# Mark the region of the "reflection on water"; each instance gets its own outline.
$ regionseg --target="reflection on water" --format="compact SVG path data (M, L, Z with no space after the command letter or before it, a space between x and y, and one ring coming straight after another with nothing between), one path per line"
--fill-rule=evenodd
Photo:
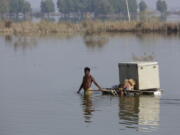
M150 44L148 43L154 43L160 39L163 38L169 38L178 39L180 38L180 34L157 34L147 34L139 33L135 34L127 33L121 34L123 33L116 34L118 33L114 34L101 33L99 34L85 34L82 36L84 44L85 44L87 48L96 49L100 48L104 48L109 42L111 38L120 38L118 39L132 38L136 37L136 39L140 44L141 45L146 46ZM37 42L40 38L48 39L49 38L63 40L61 39L66 39L68 40L81 35L76 35L72 33L60 33L62 34L36 35L20 35L16 36L10 35L5 35L4 37L6 42L13 47L14 47L15 50L19 49L28 50L26 49L31 49L39 45ZM150 61L155 60L155 57L154 52L148 52L148 54L144 53L144 56L140 56L132 53L132 59L135 61ZM125 44L121 42L120 42L119 44Z
M27 49L31 49L37 46L37 39L33 37L27 36L17 36L15 37L11 35L5 35L5 41L10 43L12 44L8 44L13 46L15 51L19 49L25 50Z
M155 129L159 126L160 122L160 98L158 97L142 97L140 98L139 107L139 130L146 131L148 132Z
M162 39L177 39L175 38L179 39L180 37L180 33L160 33L162 34L158 33L135 33L137 34L131 33L109 33L111 34L106 34L111 38L127 38L132 40L135 37L138 42L139 40L140 44L139 45L143 45L144 46L145 44L145 46L149 44L146 44L147 43L149 43L157 42L157 40ZM140 43L146 43L142 44ZM154 45L156 44L151 44Z
M119 100L119 120L120 128L121 130L128 129L133 129L140 132L152 132L157 130L160 124L160 97L142 96L140 97L120 97ZM96 113L95 104L99 103L99 101L93 101L93 96L88 95L84 95L83 97L82 95L82 100L83 114L85 119L85 123L91 123L92 121L93 112L94 113ZM107 104L107 102L103 100L104 95L101 98L101 107L103 104ZM116 104L116 102L112 102L115 104ZM106 100L108 99L107 97Z
M121 97L119 100L119 112L120 124L121 124L127 127L128 128L136 128L136 127L138 123L138 117L139 107L138 109L139 105L139 98L137 97L138 98L134 97Z
M4 39L7 44L8 45L14 48L15 51L19 50L23 50L23 51L35 48L36 47L41 44L38 44L39 39L52 39L65 40L63 39L69 40L76 36L75 35L71 33L62 33L60 34L52 34L46 35L46 34L24 35L16 35L18 36L10 35L4 35Z
M153 53L149 55L145 53L144 54L143 56L138 56L133 53L132 56L132 60L135 61L155 61L155 57L154 53Z
M6 42L10 42L11 44L12 40L13 40L11 35L5 35L5 40Z
M158 128L160 121L160 99L157 97L123 97L119 99L119 112L120 124L125 126L127 128L133 128L139 131L144 132L150 132L155 130Z
M101 48L108 43L109 39L108 39L107 35L103 34L85 34L83 38L85 45L89 48Z
M93 122L91 121L92 115L92 113L96 110L94 110L92 95L83 95L82 98L82 103L84 115L85 121L87 123Z
M28 48L34 48L37 44L36 43L36 39L31 37L18 37L18 39L14 42L14 46L15 50L19 48L23 49L24 50Z

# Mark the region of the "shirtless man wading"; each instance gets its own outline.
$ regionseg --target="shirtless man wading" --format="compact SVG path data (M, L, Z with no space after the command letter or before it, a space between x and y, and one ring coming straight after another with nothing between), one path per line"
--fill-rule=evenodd
M90 69L91 68L88 67L84 68L84 71L85 75L84 75L82 83L78 91L76 92L79 94L83 87L84 91L85 92L92 91L91 86L93 82L98 88L100 91L102 89L99 85L95 80L94 78L90 73Z

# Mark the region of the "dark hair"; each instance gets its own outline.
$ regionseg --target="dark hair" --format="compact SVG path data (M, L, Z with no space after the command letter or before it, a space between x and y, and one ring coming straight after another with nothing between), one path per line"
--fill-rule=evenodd
M90 68L89 67L85 67L84 70L85 72L88 71L90 72Z

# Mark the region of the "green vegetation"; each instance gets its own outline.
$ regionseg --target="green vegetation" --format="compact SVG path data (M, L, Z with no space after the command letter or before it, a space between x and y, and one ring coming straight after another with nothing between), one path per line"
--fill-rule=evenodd
M103 15L112 14L114 10L113 4L112 6L111 1L107 0L98 0L96 4L94 2L95 8L94 12L93 10L92 10L95 14L97 16L99 15Z
M25 15L26 13L30 13L32 9L31 10L31 5L28 1L24 0L1 0L0 3L0 13L2 17L5 13L10 13L11 15L15 14L16 16L20 13L23 13Z
M130 10L131 16L136 16L138 7L137 1L135 0L128 0L129 10ZM124 15L127 16L127 11L126 0L120 0L119 7L119 12Z
M159 12L163 15L166 15L167 13L167 5L166 1L162 0L158 0L156 4L156 7Z
M60 12L64 14L77 13L85 14L86 13L92 13L96 15L94 16L105 15L114 14L114 13L118 14L127 15L127 11L126 4L125 0L90 0L58 0L57 2L57 6ZM128 0L130 12L132 14L136 14L137 12L137 1L135 0Z
M142 0L139 4L139 8L140 12L145 12L147 8L147 6L146 2Z
M26 13L30 13L32 11L31 6L31 5L28 1L24 1L23 7L22 11L25 16Z
M52 0L42 0L41 3L41 11L43 14L47 14L50 15L48 14L55 11L55 6Z
M24 13L24 14L28 12L31 12L31 6L29 2L24 0L10 0L9 3L9 11L12 15L14 12L17 16L19 13Z
M9 4L8 0L0 0L0 13L1 15L8 12Z
M139 4L139 9L140 13L139 16L141 21L147 21L148 19L148 15L149 17L147 9L147 5L145 1L141 0Z
M77 13L81 13L81 14L89 12L93 12L95 9L96 2L97 3L99 2L95 0L57 0L57 6L59 10L59 12L63 13L64 14Z
M94 18L92 19L99 18L105 18L127 20L128 17L133 19L131 20L136 20L136 19L139 14L141 19L142 14L143 12L143 18L148 15L144 13L147 11L149 13L147 10L147 5L144 0L141 0L140 3L137 3L137 0L57 0L57 4L56 2L55 4L53 0L41 0L40 7L40 12L33 12L33 14L29 14L32 12L31 5L28 1L29 0L0 0L0 17L5 17L9 19L9 16L13 18L16 16L17 17L24 15L26 17L28 15L32 15L38 17L44 17L41 15L48 15L48 17L52 15L58 15L62 17L65 17L65 19L71 18L80 20L86 18ZM167 5L165 1L163 0L157 0L156 6L157 10L161 12L161 17L166 15L167 11ZM59 13L53 14L51 14L55 12L55 6L57 6ZM128 16L128 12L127 7L129 8L130 16ZM137 12L140 11L139 13Z

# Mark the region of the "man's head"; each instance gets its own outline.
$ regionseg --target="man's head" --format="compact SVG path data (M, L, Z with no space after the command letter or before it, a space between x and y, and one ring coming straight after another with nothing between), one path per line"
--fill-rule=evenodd
M85 75L89 75L90 73L90 68L89 67L85 67L84 70Z

